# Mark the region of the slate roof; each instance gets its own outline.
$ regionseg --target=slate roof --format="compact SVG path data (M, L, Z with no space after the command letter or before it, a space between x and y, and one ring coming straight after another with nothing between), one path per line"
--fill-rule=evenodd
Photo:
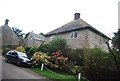
M9 24L6 24L0 27L0 34L2 37L2 46L9 45L20 45L20 39L16 34L16 33L12 31L12 29L7 25Z
M37 40L41 40L44 41L45 37L41 35L36 34L32 32L29 33L32 37L33 38Z
M53 35L58 34L64 33L76 30L89 29L93 31L98 34L100 34L105 37L109 39L110 39L110 38L96 29L86 22L80 18L76 20L74 20L72 21L54 30L50 32L45 35L46 37L49 36Z

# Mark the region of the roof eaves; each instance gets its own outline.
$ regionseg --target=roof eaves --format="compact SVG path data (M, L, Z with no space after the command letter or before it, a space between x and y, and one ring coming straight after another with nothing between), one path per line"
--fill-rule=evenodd
M47 34L46 33L45 37L49 36L54 35L65 33L72 31L73 31L81 29L81 30L86 28L84 27L80 27L75 29L64 31L55 33Z
M87 28L97 33L102 35L104 37L109 38L107 39L111 40L111 38L107 36L93 27L89 26L87 26Z
M105 37L109 39L110 40L112 39L110 38L99 31L93 27L91 26L87 26L85 27L79 27L79 28L67 31L55 33L50 34L46 34L45 37L49 36L54 35L65 33L72 31L85 29L89 29L97 33L98 34L100 34Z

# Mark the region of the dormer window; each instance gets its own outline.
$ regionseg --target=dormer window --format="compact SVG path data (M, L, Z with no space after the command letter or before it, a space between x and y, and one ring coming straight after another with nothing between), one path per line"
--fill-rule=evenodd
M77 32L75 31L73 32L71 32L71 38L77 38Z

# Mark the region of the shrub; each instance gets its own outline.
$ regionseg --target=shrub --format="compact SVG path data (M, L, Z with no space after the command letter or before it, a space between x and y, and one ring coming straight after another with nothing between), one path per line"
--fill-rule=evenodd
M32 60L35 60L33 62L34 66L40 67L43 62L45 65L51 65L51 62L48 60L51 60L51 57L44 53L38 52L37 52L32 56Z
M62 37L58 37L52 40L52 41L48 43L49 45L49 49L48 47L50 54L51 54L57 51L62 50L68 47L67 41L63 38Z
M52 62L53 66L51 67L55 68L60 69L58 70L65 71L66 70L68 58L66 58L62 56L62 52L59 50L58 52L52 53L53 57L52 55Z
M49 52L49 47L50 49L49 44L42 44L42 45L38 47L38 51L40 51L45 53Z
M27 54L30 59L32 57L34 53L38 52L38 47L31 47L29 50L28 54Z
M81 72L83 72L83 70L81 69L83 65L84 59L84 49L75 49L67 48L62 51L64 53L62 54L64 57L68 57L69 59L67 63L68 66L66 72L70 73L71 74L77 74Z
M84 56L83 52L85 51L82 49L77 49L65 48L67 49L63 49L63 56L68 57L69 58L69 62L70 61L75 65L84 65L82 63L84 59L83 55Z
M28 54L30 50L31 47L24 47L24 48L26 52L26 54Z
M26 53L24 47L22 46L17 47L15 50L18 51L25 53Z
M114 79L112 73L110 73L115 71L115 66L114 68L115 64L112 59L111 57L112 57L110 53L107 53L101 50L101 48L97 47L96 47L92 49L85 49L84 52L84 60L85 58L84 63L84 68L83 69L86 77L87 76L90 80L95 81L101 81L102 78L102 81L106 81L106 79Z
M50 55L55 52L61 50L62 50L68 47L67 42L64 38L58 37L54 39L47 44L44 44L39 47L38 46L38 51L40 51L48 54L49 55Z

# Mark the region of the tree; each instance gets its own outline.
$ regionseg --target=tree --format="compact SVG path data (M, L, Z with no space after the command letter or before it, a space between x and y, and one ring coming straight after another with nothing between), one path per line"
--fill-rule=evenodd
M112 38L113 47L119 51L120 53L120 28L117 33L114 33L114 35L113 40Z
M43 35L44 37L45 34L41 32L40 34L39 32L39 35Z
M25 34L25 38L31 33L29 32Z
M49 44L49 49L51 53L56 52L56 51L61 50L61 51L66 48L68 47L67 40L61 37L57 37L55 38L47 44Z
M120 64L119 58L120 60L120 28L117 33L114 33L114 37L112 39L112 43L113 47L112 49L108 43L107 41L106 43L107 45L110 53L111 53L115 62L116 67L117 71L120 71L119 66L120 68L119 64Z
M63 51L63 49L67 48L68 47L67 40L61 37L57 37L53 39L53 40L46 44L41 45L38 49L38 51L44 52L50 54L50 55L55 52L60 50Z
M20 29L16 27L12 27L13 32L15 32L18 37L24 37L22 36L26 34L22 33L22 29L21 31Z

